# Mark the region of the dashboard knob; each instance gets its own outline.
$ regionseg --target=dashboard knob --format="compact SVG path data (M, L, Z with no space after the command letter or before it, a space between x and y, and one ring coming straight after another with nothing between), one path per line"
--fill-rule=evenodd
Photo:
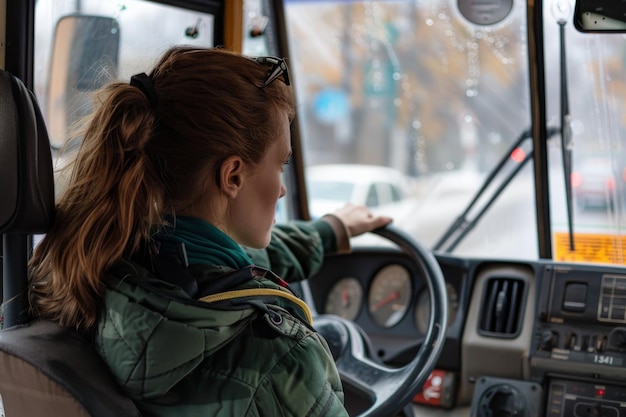
M550 350L557 345L558 339L558 335L554 332L550 330L545 330L541 332L540 339L539 349L544 350Z
M524 397L517 389L512 386L507 384L497 385L486 391L480 400L480 404L476 417L511 416L522 417L526 417L528 409Z
M622 327L618 327L613 329L612 329L609 335L608 340L608 345L606 350L617 351L626 351L626 328Z

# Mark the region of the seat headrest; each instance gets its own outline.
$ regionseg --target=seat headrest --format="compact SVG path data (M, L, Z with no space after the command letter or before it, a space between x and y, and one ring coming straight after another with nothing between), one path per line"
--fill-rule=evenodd
M35 234L45 233L52 223L55 209L53 168L49 140L45 124L35 97L20 80L8 72L0 70L0 197L0 233L12 233Z

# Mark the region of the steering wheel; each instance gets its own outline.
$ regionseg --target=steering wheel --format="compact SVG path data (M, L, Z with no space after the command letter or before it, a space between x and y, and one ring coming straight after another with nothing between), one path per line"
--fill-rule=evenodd
M433 369L444 345L448 303L444 276L433 254L408 234L392 226L387 226L372 232L387 239L399 246L412 259L422 272L427 283L430 299L430 316L427 331L423 342L415 357L401 368L392 368L378 363L367 357L367 348L364 340L365 334L355 323L334 315L319 315L314 318L314 325L317 330L327 341L334 357L342 382L367 396L372 405L359 416L361 417L386 417L396 415L407 405L420 390Z

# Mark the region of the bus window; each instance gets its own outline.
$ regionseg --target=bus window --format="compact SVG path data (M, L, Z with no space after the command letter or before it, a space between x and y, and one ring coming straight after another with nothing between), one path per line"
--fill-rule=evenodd
M163 51L173 44L190 44L214 46L214 16L210 13L189 10L142 0L133 0L122 2L104 2L96 0L77 1L69 0L38 0L35 12L35 91L50 131L52 147L60 148L68 137L68 129L77 118L89 112L90 101L89 92L111 80L128 80L134 74L146 71ZM115 49L117 56L113 55L98 64L98 57L82 54L68 48L73 44L57 37L68 37L70 32L68 26L72 26L74 38L91 40L89 48L98 50L101 42L111 42L113 36L118 44ZM58 90L59 79L50 78L57 74L66 72L68 67L82 69L84 73L75 75L73 82ZM110 37L94 36L94 33L104 33L102 25L105 20ZM75 63L72 59L89 58L90 62ZM66 51L59 50L59 45L65 45ZM56 61L51 59L54 51ZM71 21L72 25L63 25ZM55 39L59 40L55 48ZM65 55L67 59L58 58Z
M458 9L445 0L424 2L404 1L382 2L360 1L341 2L291 1L286 3L291 55L295 74L307 166L332 163L391 167L404 173L412 187L402 204L384 210L395 218L394 223L433 248L468 256L538 259L535 199L535 186L532 147L525 4L516 2L491 21L479 21L470 11ZM552 256L558 260L625 263L623 230L626 226L625 123L621 104L624 90L623 36L581 34L572 24L573 8L566 0L550 0L544 6L548 137ZM568 208L561 131L562 123L572 135L565 137L569 165L570 193L574 249L569 248ZM455 245L436 246L453 223L472 225ZM497 178L478 201L485 209L464 210L490 175ZM561 121L562 79L568 87L570 108L564 125ZM564 40L565 74L560 68L560 12L565 13ZM316 206L315 196L309 195L311 208ZM510 175L511 181L499 189L498 180L502 185ZM503 164L497 176L493 169ZM596 168L588 168L595 160Z
M525 4L513 3L486 22L465 7L455 7L444 1L341 2L285 1L290 57L297 91L301 140L307 171L317 166L361 169L388 167L405 178L377 178L403 186L402 200L376 208L394 217L397 226L409 232L431 248L461 255L530 259L539 258L535 185L543 180L549 189L550 219L547 232L552 242L549 257L563 261L624 263L624 234L626 211L626 181L624 121L620 104L624 89L623 35L581 33L575 27L572 6L567 0L549 0L544 5L546 94L549 164L547 178L536 179L533 158ZM36 7L35 88L56 150L64 143L73 121L90 110L89 94L92 89L111 79L127 80L132 74L144 71L167 46L180 43L215 46L214 17L210 10L198 11L142 0L119 3L39 0ZM110 52L118 54L101 66L51 60L56 32L67 15L99 17L84 21L108 22ZM276 18L264 1L244 1L243 52L249 55L273 55L279 52L276 45ZM56 79L57 69L76 68L83 70L67 86ZM292 218L296 212L290 199L282 199L277 213L280 221ZM74 31L81 40L98 33L96 27L75 25ZM313 216L326 203L309 194L310 211ZM288 189L297 190L291 175L285 179ZM460 236L451 243L443 241L452 231ZM349 173L334 179L342 182L355 180ZM452 230L457 224L470 225L461 232ZM495 177L494 184L485 188L485 179ZM158 26L159 36L146 29ZM82 54L65 54L70 60ZM477 207L467 207L471 201L478 201ZM371 236L358 242L369 243Z
M530 124L530 110L528 100L524 5L519 2L504 20L491 26L479 26L464 19L445 1L416 2L412 1L377 2L363 1L339 2L296 2L286 2L293 65L298 76L296 81L307 161L312 167L332 160L336 163L391 167L402 172L412 187L402 203L387 211L396 225L411 233L431 247L462 211L507 148ZM497 247L502 255L536 256L535 237L532 227L519 226L533 224L532 171L527 168L513 185L517 192L507 194L497 202L488 225L478 225L476 230L457 251L466 254L492 253L492 247ZM506 219L518 217L516 225L507 224Z

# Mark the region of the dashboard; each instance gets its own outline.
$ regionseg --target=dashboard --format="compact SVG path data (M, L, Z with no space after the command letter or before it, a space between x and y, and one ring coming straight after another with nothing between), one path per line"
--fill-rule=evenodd
M419 393L414 402L453 415L582 416L626 416L626 269L615 266L597 266L536 261L515 261L460 258L448 255L434 254L445 277L449 303L445 345L434 372L444 382L436 402ZM391 366L400 366L412 359L420 347L428 324L430 305L424 271L399 249L358 247L349 254L328 256L321 270L307 282L305 294L317 314L335 314L356 322L369 337L369 356ZM518 414L494 414L497 410L484 411L490 407L512 407ZM466 413L454 413L463 407Z

